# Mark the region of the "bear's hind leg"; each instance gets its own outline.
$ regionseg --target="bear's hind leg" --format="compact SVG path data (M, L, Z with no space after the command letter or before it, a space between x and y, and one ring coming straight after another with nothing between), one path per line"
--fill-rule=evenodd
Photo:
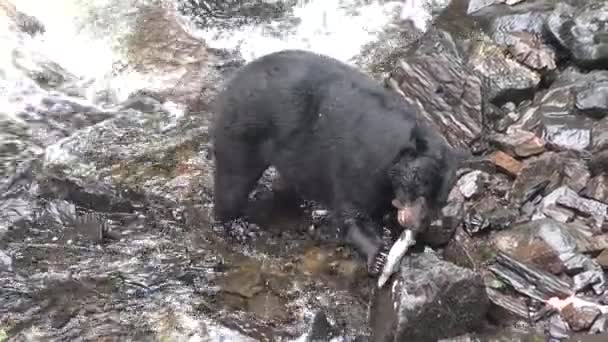
M214 215L216 220L221 221L227 221L238 218L244 214L249 194L253 189L259 179L269 165L263 156L259 147L255 146L255 143L239 141L235 140L229 141L222 141L219 154L216 149L215 162L214 185Z

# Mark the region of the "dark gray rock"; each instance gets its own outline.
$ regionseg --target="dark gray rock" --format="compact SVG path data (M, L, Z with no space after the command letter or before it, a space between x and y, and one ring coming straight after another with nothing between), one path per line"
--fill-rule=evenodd
M590 334L596 334L603 333L608 331L608 314L604 314L599 317L598 317L590 328L589 331Z
M517 61L531 69L542 72L552 71L556 69L556 54L552 47L544 43L538 34L527 32L513 32L505 35L505 42L509 51Z
M474 44L473 49L469 57L468 65L485 77L488 81L487 94L483 94L494 104L501 105L507 102L513 102L518 103L528 98L532 97L541 80L540 75L521 64L507 55L506 48L494 44L487 39L478 41Z
M485 26L485 30L496 43L500 45L508 45L511 39L510 34L517 32L528 32L528 33L541 36L545 30L545 24L546 20L553 10L553 5L544 1L536 2L524 2L523 6L507 7L509 6L497 6L493 8L481 11L477 14L489 23Z
M45 26L36 18L32 16L20 12L19 11L14 19L19 29L19 30L32 36L45 33L46 31Z
M495 145L500 149L515 157L528 157L542 153L545 149L545 141L531 132L519 129L508 129L505 134L493 134L489 136L489 141Z
M193 197L210 196L212 183L212 163L204 153L208 150L207 122L200 116L178 120L165 112L147 113L128 110L124 112L115 113L115 117L77 131L67 138L47 148L45 158L44 169L52 171L56 178L64 182L69 182L82 189L95 189L93 193L86 191L84 197L93 202L98 209L99 205L114 207L122 204L120 192L130 188L136 192L144 191L151 195L167 196L172 200ZM203 182L205 186L194 185Z
M600 151L608 149L608 118L607 117L595 122L592 129L592 151Z
M165 111L161 103L156 99L148 96L142 95L138 95L129 98L120 105L121 110L133 109L142 112L150 113L161 112Z
M400 270L386 285L375 294L372 302L371 315L372 341L415 341L426 342L464 334L479 326L483 322L489 303L482 279L479 275L472 271L441 260L434 253L427 252L405 257L402 261Z
M474 203L469 210L467 210L464 222L464 229L470 234L474 234L486 229L502 230L510 227L515 222L519 215L517 210L508 206L504 201L501 201L492 196L485 196Z
M580 115L580 111L576 107L576 95L589 89L593 89L604 84L608 81L608 71L595 71L583 74L573 69L568 69L559 75L557 79L553 82L548 90L537 93L531 105L521 109L521 115L514 127L532 131L542 137L549 144L559 149L574 150L580 151L592 148L593 140L593 135L597 135L597 140L602 141L606 134L603 130L596 128L601 122L585 115Z
M601 232L608 210L608 205L602 203L594 200L584 198L580 196L574 191L567 187L563 187L559 197L557 199L558 204L574 210L582 215L586 218L588 218L592 225L596 228L598 232Z
M538 194L545 196L563 184L568 185L577 192L583 189L589 178L589 173L581 160L574 155L570 155L563 153L548 152L536 157L532 157L524 161L523 166L517 178L513 184L509 196L512 201L516 204L522 204L533 199Z
M564 319L568 324L571 329L576 332L585 330L589 328L593 323L601 314L601 312L599 308L591 306L574 307L573 303L569 305L562 309L561 314Z
M604 80L589 84L586 88L580 90L576 95L575 105L578 110L583 113L593 117L602 118L608 115L608 80ZM608 42L606 47L608 50Z
M608 66L608 42L605 38L608 33L608 3L601 0L591 0L572 6L563 2L557 3L555 10L547 19L547 26L548 30L561 46L569 51L575 62L582 66L603 67Z
M468 67L462 64L457 57L445 54L436 56L430 55L420 55L401 60L396 69L392 71L388 82L393 82L395 89L402 94L407 101L419 111L421 115L442 134L450 145L454 146L465 147L480 135L482 122L481 109L482 103L481 82L477 75Z
M551 337L558 340L562 340L570 337L571 332L569 327L565 320L558 314L554 314L550 319L549 328L549 333Z
M589 161L588 166L592 176L599 175L608 175L608 150L603 151L598 151L597 153L593 153Z
M591 178L582 194L587 197L608 204L608 176L604 175L600 175L595 177Z

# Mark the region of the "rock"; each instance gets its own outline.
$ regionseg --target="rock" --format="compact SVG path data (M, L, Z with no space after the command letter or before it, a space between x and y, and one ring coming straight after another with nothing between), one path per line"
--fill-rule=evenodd
M561 205L575 210L591 220L591 221L600 233L608 212L608 205L602 203L597 201L581 197L575 192L567 187L566 186L557 199L557 203Z
M513 102L518 103L527 98L531 98L539 84L541 79L539 74L523 66L516 61L506 56L504 48L491 42L487 39L476 42L469 57L468 65L486 78L488 82L487 94L483 94L493 103L501 105L507 102Z
M495 165L502 171L512 176L516 176L521 171L522 167L522 163L505 153L501 151L496 151L489 156L489 160Z
M381 78L387 73L389 73L396 64L400 58L406 58L408 49L404 48L412 45L423 33L416 28L414 22L409 20L396 22L389 26L379 33L378 39L364 45L361 50L361 53L354 57L354 62L364 70L368 72L372 75ZM397 47L405 47L403 48L395 48Z
M7 253L2 250L0 250L0 271L4 271L4 270L8 271L12 271L13 270L12 259Z
M36 144L29 128L26 123L16 118L12 118L7 115L0 112L0 184L6 179L14 175L17 170L18 166L23 160L28 160L43 153L43 148Z
M567 323L562 318L560 314L556 314L551 317L549 327L549 333L551 337L558 340L562 340L566 338L570 337L571 332L569 327Z
M563 169L564 181L566 185L577 193L581 192L585 188L589 181L591 176L589 171L587 167L580 157L575 155L565 153L567 154L560 154L563 164Z
M480 194L484 189L485 184L487 181L489 175L482 171L476 170L466 174L459 178L454 187L458 189L465 199L470 199L475 196Z
M430 251L404 258L399 271L392 280L376 293L372 301L371 317L372 341L435 341L439 339L463 334L479 326L489 307L489 303L481 277L472 271L441 260ZM438 325L438 321L443 323Z
M124 102L120 104L120 110L133 109L142 112L152 113L165 111L162 105L158 100L148 96L142 95L138 95L129 98Z
M536 136L534 133L519 129L511 128L507 130L506 134L495 134L489 137L490 141L495 144L502 150L515 157L527 157L539 154L544 151L545 144L544 140Z
M601 312L598 308L594 307L586 306L580 307L576 307L572 304L570 304L563 308L561 312L564 319L568 324L570 328L574 331L580 331L588 329L599 316L600 316Z
M589 178L589 173L580 159L573 155L562 153L547 152L542 155L525 160L518 176L515 180L510 191L509 198L517 204L522 204L533 199L538 195L545 196L556 189L562 184L567 185L576 191L581 191L584 187ZM549 204L555 203L555 201L545 201L544 208Z
M575 62L582 66L605 66L608 59L608 43L604 38L608 33L608 29L606 23L608 23L608 5L605 1L599 0L592 0L584 3L575 7L565 3L557 3L554 11L547 19L547 26L548 30L561 46L569 51Z
M531 32L519 31L521 32L512 32L504 36L508 50L515 58L518 62L533 70L544 72L556 70L557 66L555 60L556 59L555 52L552 48L544 43L539 35Z
M587 116L581 116L576 106L576 98L577 94L588 89L592 89L608 80L608 71L594 71L584 74L570 68L559 74L548 90L539 92L535 96L533 104L526 108L522 108L522 114L514 127L532 131L545 139L547 143L559 149L580 151L592 148L594 134L600 139L607 134L600 130L593 133L593 129L597 130L596 126L602 122Z
M338 335L335 328L331 324L328 320L326 314L320 311L316 313L305 341L308 342L326 341L330 341L334 337Z
M591 83L586 87L582 89L576 94L575 105L576 109L582 113L600 119L608 115L608 80L598 81L600 82ZM608 6L607 8L607 14L608 12ZM608 47L608 42L606 46ZM608 52L606 56L608 57Z
M0 3L0 14L8 18L13 24L17 26L18 30L33 36L37 34L41 34L45 32L45 28L43 24L36 18L28 15L17 10L14 4L7 0L2 0Z
M574 223L564 223L549 219L539 219L519 224L508 230L498 232L492 237L491 242L494 247L521 260L531 261L541 268L548 270L566 270L566 263L571 264L573 255L583 253L589 253L602 251L608 242L607 234L592 235L592 230L585 226ZM568 266L572 268L577 266ZM549 269L545 268L550 265Z
M595 122L592 131L592 140L593 142L592 147L592 151L597 151L608 150L608 118L604 118ZM608 171L608 166L605 166L604 169Z
M599 317L598 317L590 328L589 331L590 334L595 334L604 333L608 331L608 314L604 314ZM608 338L608 336L604 335L605 338Z
M608 175L608 150L607 150L592 154L591 158L588 164L589 169L592 175L596 176L597 175Z
M441 54L439 55L415 55L406 59L402 59L397 67L392 71L388 82L395 85L391 87L401 93L408 102L419 110L420 114L438 130L451 146L465 147L477 138L481 132L481 106L482 102L481 81L471 69L461 63L458 58L449 54Z
M604 250L596 257L596 261L604 268L608 268L608 250Z
M474 270L478 270L492 260L495 254L495 251L493 247L477 238L470 236L462 227L458 227L456 230L454 235L445 248L444 247L443 255L446 260L462 267Z
M595 284L599 283L603 281L603 276L601 268L600 270L591 270L587 271L577 274L573 277L573 283L575 291L578 292L585 290Z
M455 231L462 221L464 206L464 197L456 187L454 187L448 196L447 202L446 203L439 213L437 218L431 222L429 226L421 235L419 239L423 241L430 246L437 247L444 245L449 242Z
M501 201L492 196L485 196L473 204L466 214L464 222L464 229L470 234L474 234L486 229L500 230L508 228L516 220L519 215L518 211L509 207L504 201Z
M499 45L508 46L512 40L511 33L527 32L538 36L542 36L545 30L545 23L547 18L552 12L553 7L543 2L527 2L525 6L510 8L496 8L485 13L480 13L483 19L488 21L488 25L484 29L494 41Z
M472 0L468 2L467 14L471 14L476 12L484 8L498 4L500 4L504 2L503 0Z
M564 253L559 257L564 261L565 271L569 274L577 274L587 268L591 259L587 256L583 254L577 253Z
M143 191L150 196L161 196L173 201L210 196L212 184L212 164L204 154L208 150L207 122L201 117L177 119L165 112L145 113L129 110L125 112L116 113L116 117L78 131L62 141L47 148L45 158L44 169L63 181L74 182L76 187L89 194L81 198L91 198L92 192L96 193L94 202L96 206L113 206L123 202L121 193L127 189L139 194Z
M164 75L163 82L158 82L158 88L151 88L147 90L161 94L165 99L182 105L184 112L200 112L208 109L208 101L212 98L223 78L223 73L235 70L242 63L232 63L228 61L223 51L208 48L204 42L190 34L181 23L179 16L169 4L158 3L154 5L141 6L135 24L128 46L128 64L142 74L142 77L156 78L159 73Z

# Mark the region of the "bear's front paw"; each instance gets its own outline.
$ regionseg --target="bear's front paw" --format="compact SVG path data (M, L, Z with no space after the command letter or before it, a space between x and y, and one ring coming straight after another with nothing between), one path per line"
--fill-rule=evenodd
M368 265L368 273L372 276L376 276L381 273L386 263L389 250L390 249L390 245L383 244L381 248L372 256L368 258L367 267Z

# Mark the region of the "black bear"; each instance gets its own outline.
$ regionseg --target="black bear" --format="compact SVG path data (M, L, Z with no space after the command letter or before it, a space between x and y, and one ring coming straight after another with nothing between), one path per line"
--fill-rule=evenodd
M301 50L285 50L260 57L240 68L219 93L214 104L215 117L211 130L215 160L214 213L217 221L228 221L242 216L250 193L265 170L271 165L276 168L281 179L303 198L325 204L332 210L337 224L345 228L347 241L366 256L370 273L375 275L382 266L382 258L387 246L383 245L380 218L396 207L399 224L416 230L428 223L433 210L439 207L449 191L454 180L460 154L451 149L435 131L418 119L416 114L400 96L353 67L329 57Z

